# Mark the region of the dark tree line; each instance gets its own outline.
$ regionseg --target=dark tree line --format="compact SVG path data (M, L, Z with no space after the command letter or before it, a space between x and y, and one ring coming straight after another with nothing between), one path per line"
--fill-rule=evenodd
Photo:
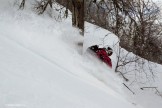
M80 29L82 31L80 32L83 36L84 34L84 0L35 0L34 9L36 9L37 13L39 14L43 14L46 10L49 5L51 9L52 7L53 9L53 4L58 3L64 6L64 7L60 9L61 12L63 8L65 11L64 13L66 14L63 16L67 17L68 15L68 11L69 9L72 13L72 25ZM26 0L22 0L20 5L19 8L20 9L24 9L25 3L25 1L28 1Z
M162 64L162 56L161 58L162 52L162 45L161 41L162 35L162 28L159 17L160 13L159 7L154 3L150 0L101 0L98 2L95 0L87 0L86 3L87 8L86 9L86 20L90 22L98 25L109 30L115 34L120 37L121 43L120 41L120 46L128 50L129 51L134 53L141 57L151 61L156 62Z

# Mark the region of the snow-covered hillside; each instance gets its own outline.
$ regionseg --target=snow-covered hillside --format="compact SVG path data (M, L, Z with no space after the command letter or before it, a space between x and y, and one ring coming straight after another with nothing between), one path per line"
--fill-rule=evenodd
M15 2L8 0L0 0L0 108L109 108L145 108L147 104L142 104L139 102L143 102L146 100L140 100L138 95L137 102L132 99L136 96L129 94L133 97L129 99L123 91L122 81L116 74L112 69L110 69L102 63L92 59L87 55L83 52L83 48L77 43L88 42L81 36L80 36L77 29L72 27L70 18L62 21L63 22L58 22L46 15L39 16L31 11L27 10L21 11L16 8ZM161 98L155 96L156 101L156 105L148 107L147 108L158 108L162 105ZM90 34L95 35L94 29L90 29L96 26L87 23L88 30L87 34L90 35ZM115 40L111 44L118 40L115 35L111 35L111 39ZM113 64L115 66L115 55L112 56ZM101 30L99 33L105 35L105 30ZM84 49L86 49L88 44L85 44ZM130 92L128 89L124 91Z

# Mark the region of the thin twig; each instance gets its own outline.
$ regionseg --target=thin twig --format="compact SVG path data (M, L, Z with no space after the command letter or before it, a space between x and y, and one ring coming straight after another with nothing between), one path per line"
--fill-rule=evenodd
M134 94L136 94L124 83L122 84L130 91Z

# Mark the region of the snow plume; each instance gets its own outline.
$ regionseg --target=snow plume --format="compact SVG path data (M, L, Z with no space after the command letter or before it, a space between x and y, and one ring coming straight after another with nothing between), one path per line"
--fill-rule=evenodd
M116 74L113 70L108 67L103 63L98 61L95 57L82 51L83 49L86 50L88 46L96 43L95 40L99 35L103 39L104 36L111 33L101 29L100 28L100 32L94 29L96 27L86 22L86 26L89 26L87 30L86 34L84 38L80 35L77 29L71 26L71 19L63 19L62 22L58 22L46 15L41 15L39 16L32 12L27 9L21 11L9 5L15 2L8 0L0 1L1 7L0 8L0 107L5 108L9 108L13 107L20 108L81 108L105 108L109 107L112 108L145 108L141 106L148 106L145 104L141 104L140 102L142 98L133 97L135 95L129 95L133 98L129 98L123 93L123 82ZM110 41L101 46L101 47L105 45L113 45L119 40L114 34L107 36L112 38L104 38ZM91 33L95 37L91 44L88 35L92 38ZM113 62L113 65L115 65L115 53L111 58ZM158 104L159 107L161 104L157 98ZM127 92L130 92L125 88ZM146 94L141 96L147 96ZM137 99L139 101L133 101ZM81 45L84 43L84 46Z

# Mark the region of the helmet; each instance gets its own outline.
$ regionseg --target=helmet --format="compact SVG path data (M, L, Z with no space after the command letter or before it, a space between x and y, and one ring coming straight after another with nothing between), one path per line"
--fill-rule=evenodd
M107 46L106 51L109 57L110 56L114 53L113 52L112 48L108 47Z

